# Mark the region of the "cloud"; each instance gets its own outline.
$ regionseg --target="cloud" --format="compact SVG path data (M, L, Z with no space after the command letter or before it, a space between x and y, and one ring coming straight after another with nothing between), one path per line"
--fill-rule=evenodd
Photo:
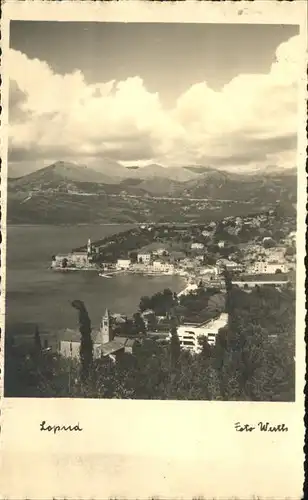
M172 110L162 107L159 94L148 91L144 82L139 76L131 77L124 81L113 81L88 84L80 70L66 75L56 74L46 62L29 58L19 51L11 50L9 64L10 82L10 115L9 138L11 159L15 161L44 158L80 160L84 162L89 158L101 158L105 156L130 162L142 160L149 160L168 165L196 163L243 169L276 164L286 167L295 165L297 114L297 88L300 51L298 35L281 44L277 49L269 74L240 74L218 91L211 89L206 82L197 82L178 97Z

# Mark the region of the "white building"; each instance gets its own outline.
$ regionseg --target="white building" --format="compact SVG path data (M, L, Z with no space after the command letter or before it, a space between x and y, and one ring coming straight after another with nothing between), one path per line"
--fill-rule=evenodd
M195 353L200 353L202 349L199 342L200 337L207 337L208 343L211 345L215 345L216 341L216 337L220 329L227 325L228 319L228 313L221 313L219 317L213 319L199 326L197 325L190 325L188 324L179 326L177 329L177 333L179 338L180 344L183 349L189 350ZM171 337L171 333L168 338L170 341Z
M137 254L137 259L138 263L149 264L151 262L152 256L151 252L141 252Z
M119 270L126 270L130 267L131 263L131 260L129 259L118 259L116 264L116 268Z
M235 272L244 270L243 269L243 265L234 261L226 259L219 259L216 264L220 270L224 268L225 268L230 271L234 271Z
M277 272L285 273L288 272L288 267L285 263L281 263L277 261L257 261L247 268L247 272L249 273L256 274L274 274Z
M225 241L222 240L218 242L218 246L219 248L223 248L225 245Z
M213 233L212 231L207 230L203 230L201 234L203 235L201 236L207 237L211 237Z
M79 252L74 252L68 256L70 263L74 264L77 266L83 266L88 264L89 260L89 256L87 251L81 251Z
M238 287L241 288L248 288L250 289L255 287L256 286L270 286L281 287L285 285L290 281L286 280L284 281L276 280L278 281L273 280L269 281L248 281L242 280L244 281L233 281L233 285Z
M195 242L191 244L191 249L194 250L200 250L204 249L204 244L202 243Z
M153 267L153 271L158 273L173 274L175 269L173 264L172 264L168 262L158 261L154 261L152 267Z
M199 272L201 275L218 276L219 272L217 266L206 266L201 269L200 270Z
M54 268L60 268L65 266L65 262L66 264L68 261L67 256L68 258L67 254L57 254L59 255L55 255L52 261L52 262L51 266Z

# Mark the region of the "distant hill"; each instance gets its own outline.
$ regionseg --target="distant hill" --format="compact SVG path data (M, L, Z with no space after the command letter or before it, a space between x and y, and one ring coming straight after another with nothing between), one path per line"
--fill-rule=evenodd
M249 211L251 207L271 206L278 203L283 204L287 211L296 204L297 184L296 170L283 170L273 169L248 175L227 172L209 168L198 174L180 167L168 168L154 164L139 169L120 167L116 173L125 172L125 178L107 175L92 168L67 162L57 162L49 166L18 178L8 180L8 221L16 223L32 223L89 222L101 221L126 222L150 220L196 220L212 210L230 210L239 213Z
M195 198L207 198L221 200L254 201L259 200L265 202L275 202L283 199L292 200L296 200L297 188L297 178L296 171L293 170L270 174L259 173L254 175L248 175L212 170L199 176L197 180L193 180L188 182L183 185L181 191L184 196Z
M184 166L185 169L197 174L200 174L205 173L211 170L214 170L209 167L204 166L200 165L193 165L191 166Z
M197 174L190 172L185 169L181 167L171 167L167 168L156 164L152 164L141 168L138 172L139 178L148 179L158 178L167 179L179 182L186 182L196 178Z
M118 182L130 176L130 170L123 166L118 162L116 160L104 157L97 160L91 164L91 169L92 169L102 174L111 179L113 183Z
M183 183L179 182L166 178L158 177L154 177L154 178L141 181L138 185L138 187L146 191L154 196L167 196L171 197L174 196L178 196L182 191Z
M12 187L24 189L40 189L55 188L61 184L73 182L84 182L101 183L112 182L111 178L94 170L87 167L71 163L59 161L51 165L21 177L10 180L10 186Z

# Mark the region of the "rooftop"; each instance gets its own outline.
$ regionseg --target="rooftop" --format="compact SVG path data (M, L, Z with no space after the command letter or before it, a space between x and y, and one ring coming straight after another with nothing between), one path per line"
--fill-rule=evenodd
M194 323L185 323L179 326L183 327L190 326L197 329L199 328L202 329L206 328L207 329L217 331L226 325L228 320L228 314L226 313L221 313L220 315L215 317L200 324Z
M247 281L258 282L256 281L264 282L268 281L269 282L287 282L289 279L289 274L287 273L268 273L266 274L256 274L248 275L250 274L241 275L239 279L235 280L238 282L243 282Z
M102 352L103 356L107 356L120 350L124 348L127 338L124 337L120 338L118 337L113 340L107 343L102 345Z
M77 328L76 330L72 329L66 329L59 332L59 340L61 341L74 342L80 342L81 340L81 335L79 330ZM100 331L92 331L91 334L92 340L94 344L96 344L100 343L99 339Z
M109 342L102 345L102 352L104 356L111 354L125 347L132 347L136 340L132 338L116 336L113 340ZM60 337L60 341L75 342L80 343L81 337L80 332L77 330L68 329L61 332ZM95 332L92 332L92 339L94 344L102 344L98 339L99 331Z

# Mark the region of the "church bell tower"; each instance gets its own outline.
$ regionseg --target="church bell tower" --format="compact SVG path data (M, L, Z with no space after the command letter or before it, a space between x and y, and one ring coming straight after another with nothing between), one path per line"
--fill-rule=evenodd
M92 246L91 241L92 240L88 239L87 248L87 253L88 257L90 257L92 253Z
M111 341L110 322L110 315L108 310L107 308L104 315L102 318L100 332L101 330L101 340L102 344L105 344Z

